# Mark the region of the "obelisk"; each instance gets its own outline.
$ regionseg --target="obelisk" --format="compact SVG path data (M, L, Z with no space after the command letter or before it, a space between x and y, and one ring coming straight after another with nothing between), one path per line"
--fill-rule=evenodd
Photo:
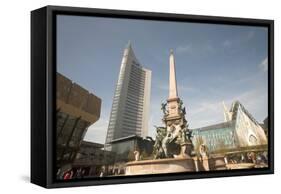
M168 110L167 118L168 120L172 118L181 117L180 112L181 107L180 106L180 100L178 96L177 87L176 75L175 62L173 50L170 50L169 63L169 96L167 100Z
M175 61L173 51L171 48L170 52L169 63L169 68L170 72L169 77L169 99L173 99L178 98L177 89L176 75L175 68Z
M180 154L176 157L190 157L193 146L191 140L190 141L191 133L189 129L188 130L188 125L187 121L185 117L186 113L186 109L183 105L183 101L179 98L177 88L175 61L173 50L170 50L169 63L169 96L167 100L168 112L163 116L163 121L166 126L167 131L167 135L162 142L171 142L176 141L178 145L180 145L181 149ZM168 158L170 153L168 152L164 145L165 154Z

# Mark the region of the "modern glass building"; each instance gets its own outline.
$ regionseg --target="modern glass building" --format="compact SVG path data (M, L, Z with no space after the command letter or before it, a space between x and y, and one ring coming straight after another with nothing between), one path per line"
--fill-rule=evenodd
M121 64L118 80L115 91L110 117L106 140L106 145L109 145L111 141L124 137L127 137L131 135L136 135L144 137L147 136L148 130L149 102L150 104L151 77L151 71L141 66L134 53L130 43L129 42L126 48L125 48ZM106 147L110 149L110 146L106 146Z
M194 129L192 130L193 138L193 143L196 151L201 144L207 146L209 152L213 152L224 151L231 149L241 148L245 148L255 146L267 145L267 138L264 131L258 122L254 118L245 108L239 101L235 101L228 112L225 106L224 110L225 122L200 128Z
M236 147L236 143L235 130L234 122L230 121L214 125L204 127L196 129L194 129L192 134L194 139L193 141L195 149L195 150L199 148L200 144L203 144L207 146L209 152L212 152L218 150L231 149Z

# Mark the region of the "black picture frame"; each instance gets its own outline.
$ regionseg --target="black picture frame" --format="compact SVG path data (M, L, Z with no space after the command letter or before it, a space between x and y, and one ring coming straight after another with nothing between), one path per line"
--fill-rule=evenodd
M221 177L267 174L274 174L274 21L270 20L205 16L179 14L144 12L117 10L86 8L51 6L47 6L31 12L31 182L38 185L49 188L98 185L160 181ZM269 130L268 137L268 153L269 159L268 168L254 169L245 170L219 171L163 174L114 177L105 177L89 179L64 181L59 181L55 179L54 165L55 163L55 136L56 110L55 106L56 100L56 38L56 14L87 16L98 16L116 18L130 18L136 19L202 23L239 25L268 27L268 33L268 97L269 101L268 106L268 126Z

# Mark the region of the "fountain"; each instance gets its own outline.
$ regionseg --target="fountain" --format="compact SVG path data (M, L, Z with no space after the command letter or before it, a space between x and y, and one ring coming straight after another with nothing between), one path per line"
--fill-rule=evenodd
M185 172L196 171L195 163L191 155L193 149L193 145L191 139L191 132L188 128L188 123L185 117L186 113L186 109L183 105L183 101L178 97L177 88L176 76L175 69L175 62L173 52L171 49L170 56L169 97L165 103L162 103L161 108L163 112L163 117L162 119L164 126L155 128L157 133L154 146L153 155L153 159L145 160L138 160L126 163L126 169L125 174L128 175L151 174L166 173Z

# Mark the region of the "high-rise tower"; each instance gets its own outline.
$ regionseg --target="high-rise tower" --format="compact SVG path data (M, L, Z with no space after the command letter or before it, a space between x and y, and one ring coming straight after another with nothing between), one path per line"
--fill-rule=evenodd
M144 137L147 136L148 130L148 121L150 101L151 79L151 71L143 67L142 66L137 59L129 42L126 48L125 48L121 64L118 80L115 91L111 112L107 134L106 141L107 146L113 140L132 135L136 135Z

